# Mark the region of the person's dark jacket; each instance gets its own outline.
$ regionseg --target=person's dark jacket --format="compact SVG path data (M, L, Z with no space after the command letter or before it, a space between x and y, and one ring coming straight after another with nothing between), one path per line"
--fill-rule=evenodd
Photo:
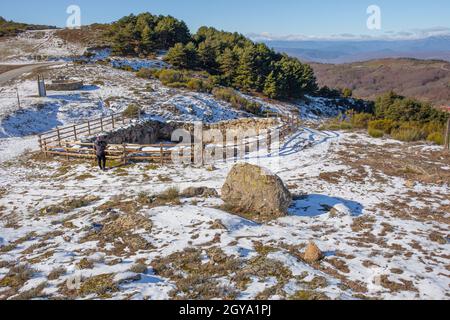
M96 153L97 156L101 157L106 155L107 142L105 140L101 139L97 139L94 145Z

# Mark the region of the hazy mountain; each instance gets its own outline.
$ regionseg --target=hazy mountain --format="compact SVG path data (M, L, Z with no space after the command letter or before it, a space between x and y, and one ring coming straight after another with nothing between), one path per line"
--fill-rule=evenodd
M290 55L295 56L303 60L324 63L345 63L375 59L390 58L397 58L438 59L450 61L450 35L442 35L422 39L410 40L316 40L294 41L263 41L269 46L280 52L284 52Z

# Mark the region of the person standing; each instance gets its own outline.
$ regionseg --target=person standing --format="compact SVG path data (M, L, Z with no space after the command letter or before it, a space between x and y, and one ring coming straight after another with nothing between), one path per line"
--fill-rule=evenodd
M98 136L94 144L95 151L96 151L97 160L99 168L103 171L106 171L106 155L107 143L104 137L102 136Z

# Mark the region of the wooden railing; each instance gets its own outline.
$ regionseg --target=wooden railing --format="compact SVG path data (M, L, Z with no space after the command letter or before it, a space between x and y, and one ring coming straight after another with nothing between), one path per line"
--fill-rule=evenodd
M96 153L94 147L94 143L82 143L77 139L84 133L91 135L95 134L94 129L96 128L103 132L108 124L113 128L120 123L122 125L126 123L126 119L118 115L114 115L106 119L104 118L90 121L85 124L57 129L41 136L39 140L42 152L47 156L49 155L65 157L69 160L72 158L81 158L96 159ZM172 162L172 156L173 152L179 152L189 149L187 154L191 154L191 162L195 161L194 156L195 144L189 144L162 143L156 144L129 144L125 143L120 145L114 144L108 145L107 154L107 160L115 160L124 164L130 161L147 161L165 164ZM271 152L273 135L273 130L269 129L264 137L260 135L248 138L254 140L241 143L227 144L222 146L224 157L230 154L236 156L243 147L245 154L250 153L250 144L256 144L258 149L265 144L269 153ZM300 123L299 120L291 117L280 117L281 122L278 128L280 142L284 141L286 137L296 131ZM211 146L204 143L201 152L202 164L206 149ZM71 137L75 139L68 140L67 137Z
M42 152L43 151L53 146L63 147L65 141L76 141L80 138L90 136L114 129L117 127L124 126L132 120L125 117L120 113L116 113L109 116L93 119L81 124L77 124L63 127L59 127L54 130L45 133L38 136L39 138L39 144Z

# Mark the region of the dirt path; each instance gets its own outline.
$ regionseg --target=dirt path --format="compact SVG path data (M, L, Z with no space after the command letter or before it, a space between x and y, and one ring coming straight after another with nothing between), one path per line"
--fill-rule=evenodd
M53 62L49 63L40 63L28 65L10 70L1 74L0 75L0 86L1 86L25 73L27 73L40 68L47 67L59 64L61 64L57 62Z

